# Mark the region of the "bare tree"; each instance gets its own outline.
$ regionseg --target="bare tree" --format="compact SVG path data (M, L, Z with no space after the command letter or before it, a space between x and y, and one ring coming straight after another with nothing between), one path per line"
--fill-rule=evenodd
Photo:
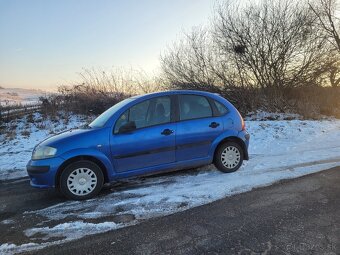
M324 32L327 37L329 42L332 46L329 53L328 62L324 65L327 69L327 73L328 81L332 87L338 87L340 84L340 65L339 56L336 52L340 53L340 35L339 37L340 26L339 19L336 15L338 4L337 0L316 0L308 3L316 18L320 29Z
M179 42L174 44L161 58L162 68L166 80L178 87L217 91L238 87L258 87L262 88L271 87L294 87L308 84L313 85L317 84L320 78L327 70L319 67L325 62L329 55L329 47L324 32L320 30L313 12L306 2L291 1L268 1L264 0L259 2L251 2L247 4L241 4L236 1L227 1L217 6L212 26L204 29L195 29Z
M332 87L337 88L335 87L340 87L340 62L339 55L330 56L327 63L325 63L324 68L328 70L327 71L325 75L325 80L326 80L325 84L326 86L330 84Z
M218 7L214 30L216 42L228 58L232 53L235 64L248 82L256 86L263 87L291 87L298 86L302 84L314 83L315 77L315 69L328 51L325 45L325 39L322 35L315 27L314 17L305 3L301 2L275 1L264 1L241 6L237 3L230 1Z
M170 80L170 86L176 87L187 88L185 87L207 90L216 90L216 78L211 74L211 70L216 62L214 59L214 54L212 50L211 40L209 32L202 28L195 28L191 33L185 34L185 37L178 43L174 43L172 47L169 47L165 55L161 56L161 63L164 75L169 82Z
M117 67L107 71L93 69L83 69L83 71L79 73L80 78L80 82L83 88L87 87L86 88L94 93L103 93L107 94L122 93L130 95L135 94L144 93L148 93L153 92L159 90L160 86L156 76L152 76L148 75L145 71L129 68L119 68Z
M332 87L336 87L340 86L339 68L340 67L335 67L331 69L330 70L330 77L329 75L331 85Z
M161 84L160 79L156 76L149 76L142 70L119 68L113 68L108 71L97 70L93 68L91 69L85 69L79 74L80 78L78 84L58 87L59 94L48 98L46 102L50 105L64 104L62 106L69 108L67 110L84 113L100 113L111 106L127 97L138 94L154 92L161 89Z
M173 87L185 89L195 89L217 91L234 103L244 113L250 110L262 109L270 111L282 111L298 108L301 113L307 115L311 112L319 112L326 108L330 109L335 105L334 100L339 92L338 88L324 88L323 85L338 87L340 83L340 61L339 54L335 54L329 36L320 24L320 19L315 14L316 9L311 8L308 0L294 1L266 0L254 1L246 3L235 0L226 0L216 6L212 23L204 29L195 29L189 33L179 42L170 47L161 58L164 80Z
M339 29L340 31L339 22L339 18L335 15L337 8L337 0L314 0L316 1L309 2L309 6L317 18L318 22L320 26L325 32L328 36L330 40L330 41L339 52L340 50L340 44Z

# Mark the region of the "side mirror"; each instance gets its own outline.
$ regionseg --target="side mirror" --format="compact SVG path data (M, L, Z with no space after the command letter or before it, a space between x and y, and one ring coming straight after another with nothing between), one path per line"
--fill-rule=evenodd
M119 129L119 133L126 133L131 132L135 130L136 130L136 125L134 121L129 121L131 122L128 122L120 127Z

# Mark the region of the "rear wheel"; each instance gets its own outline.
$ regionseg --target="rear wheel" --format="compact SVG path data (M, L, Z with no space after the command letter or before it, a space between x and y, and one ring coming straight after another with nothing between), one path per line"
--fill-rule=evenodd
M228 173L234 172L238 170L241 166L243 162L244 157L242 148L241 147L238 143L229 141L231 142L226 142L220 145L217 150L215 154L214 163L217 168L218 169L223 172Z
M60 182L60 191L68 198L76 200L83 200L91 198L98 194L102 188L104 181L104 177L100 167L91 161L84 160L82 161L78 161L71 164L65 168L61 175Z

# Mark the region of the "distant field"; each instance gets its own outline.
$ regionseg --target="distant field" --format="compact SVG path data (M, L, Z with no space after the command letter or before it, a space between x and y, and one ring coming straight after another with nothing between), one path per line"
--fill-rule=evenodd
M0 105L5 105L26 104L33 104L38 102L40 96L46 95L47 92L40 90L29 89L15 88L3 88L1 89L0 90Z

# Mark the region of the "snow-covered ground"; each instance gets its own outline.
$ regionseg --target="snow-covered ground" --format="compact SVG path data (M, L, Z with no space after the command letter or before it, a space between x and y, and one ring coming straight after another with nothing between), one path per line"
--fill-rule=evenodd
M40 90L31 89L13 88L0 88L0 104L2 105L23 104L30 104L37 103L38 101L40 96L44 96L48 93L47 92Z
M196 170L184 171L166 175L134 180L111 186L109 191L97 198L81 202L75 201L67 201L36 211L26 211L25 217L39 216L44 218L44 221L24 231L25 236L30 238L30 243L20 244L6 243L0 245L0 253L9 254L26 250L32 250L77 239L87 235L108 231L128 226L153 217L166 215L215 201L224 197L251 190L256 187L269 185L277 181L284 179L294 178L340 165L340 120L324 120L320 121L300 120L288 120L266 121L248 120L245 124L251 136L250 149L250 160L244 164L239 171L229 174L224 174L218 171L212 166L206 166ZM1 151L0 171L6 173L13 168L12 164L8 163L15 154L15 158L24 149L29 151L42 136L47 135L48 131L41 131L31 128L36 132L27 139L19 134L14 140L2 146ZM18 175L24 175L24 159L29 160L30 152L22 155L23 160L16 164ZM16 224L10 220L0 223L12 226ZM70 126L78 126L77 119L70 121ZM7 178L9 174L1 174Z
M35 113L32 119L25 117L9 123L5 129L9 130L9 132L0 133L0 180L6 179L10 179L27 176L25 169L27 163L31 156L34 146L47 137L65 130L78 127L85 124L88 120L82 116L70 116L62 113L56 118L46 118L42 115L38 113Z

